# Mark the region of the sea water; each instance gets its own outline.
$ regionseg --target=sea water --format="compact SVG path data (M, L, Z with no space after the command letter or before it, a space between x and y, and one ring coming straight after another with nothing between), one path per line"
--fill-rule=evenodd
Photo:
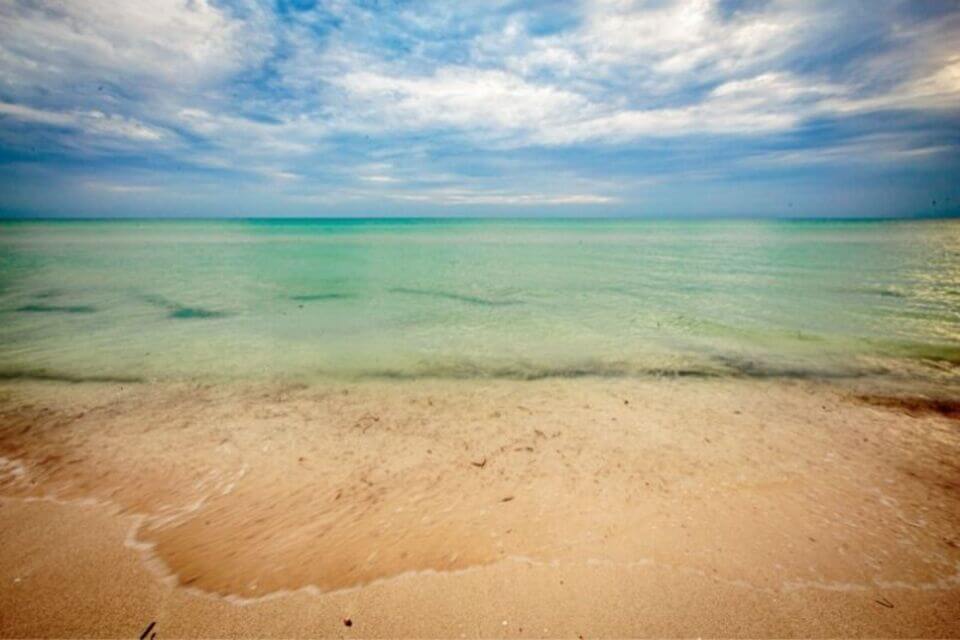
M403 219L323 220L257 220L0 221L0 377L78 380L163 380L420 378L537 378L557 376L755 376L865 378L956 384L960 359L960 221L557 220Z

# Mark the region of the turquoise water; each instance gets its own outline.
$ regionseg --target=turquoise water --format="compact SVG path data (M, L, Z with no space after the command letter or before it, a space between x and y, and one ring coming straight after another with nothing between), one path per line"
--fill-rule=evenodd
M960 362L960 222L616 221L373 220L355 221L114 221L0 222L0 376L76 379L288 379L379 377L498 377L688 375L869 377L954 383Z

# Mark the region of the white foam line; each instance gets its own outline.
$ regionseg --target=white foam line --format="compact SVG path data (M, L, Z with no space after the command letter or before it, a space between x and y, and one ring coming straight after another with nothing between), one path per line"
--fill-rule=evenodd
M867 583L823 582L805 580L797 581L788 581L783 584L783 589L787 591L808 590L813 590L857 592L869 591L878 589L912 591L947 591L960 588L960 561L954 564L954 573L934 581L913 583L898 581L888 581L877 579Z

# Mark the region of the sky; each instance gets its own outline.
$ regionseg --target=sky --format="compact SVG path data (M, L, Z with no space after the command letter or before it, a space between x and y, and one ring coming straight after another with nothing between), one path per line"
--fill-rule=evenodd
M0 0L0 215L9 216L831 216L960 215L960 2L953 0L900 1L656 0L413 2L323 0Z

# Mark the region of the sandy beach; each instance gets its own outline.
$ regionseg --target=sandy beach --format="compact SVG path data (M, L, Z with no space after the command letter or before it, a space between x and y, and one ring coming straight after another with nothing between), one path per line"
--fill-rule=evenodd
M807 381L720 379L581 379L532 381L433 381L294 384L83 383L7 380L0 391L0 633L5 637L137 637L152 621L158 637L263 636L595 637L600 636L960 636L960 428L953 403L903 400Z

